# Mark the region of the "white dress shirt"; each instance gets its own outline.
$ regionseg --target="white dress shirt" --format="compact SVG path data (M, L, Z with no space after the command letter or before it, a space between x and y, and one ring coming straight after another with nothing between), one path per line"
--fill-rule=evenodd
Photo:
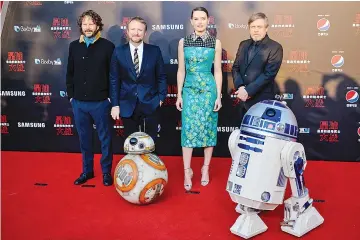
M141 68L143 56L143 49L144 45L142 41L141 44L137 47L134 46L130 43L129 42L131 54L133 63L134 63L134 58L135 48L139 49L137 51L137 52L139 60L139 73L141 70Z

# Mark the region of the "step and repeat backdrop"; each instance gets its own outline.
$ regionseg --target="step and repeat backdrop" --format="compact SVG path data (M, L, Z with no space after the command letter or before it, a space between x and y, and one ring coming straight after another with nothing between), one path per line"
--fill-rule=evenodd
M176 2L115 2L109 1L87 2L44 2L28 1L26 2L10 2L1 36L1 126L2 150L79 152L79 143L71 106L67 98L65 80L69 43L79 38L79 29L76 23L78 17L83 11L91 9L100 14L105 25L102 36L112 41L115 45L124 44L126 40L126 24L131 17L140 16L147 20L148 26L146 42L160 46L165 61L168 80L168 94L162 109L162 118L159 127L159 141L156 147L159 155L181 155L180 137L181 125L181 115L176 109L175 104L177 93L176 79L177 65L177 47L180 39L191 32L190 18L191 10L195 7L204 5L210 13L208 31L222 41L223 88L222 95L223 108L219 112L218 142L213 155L226 157L230 156L227 145L228 137L233 130L239 127L242 119L241 104L234 96L233 82L231 71L239 43L249 37L247 21L250 15L255 12L264 12L269 18L269 36L283 45L284 51L283 63L276 79L277 92L274 98L285 101L294 112L297 118L299 127L299 140L305 147L308 159L317 160L360 161L360 105L359 96L360 74L360 2ZM123 123L120 119L114 123L114 136L113 143L115 153L123 153L124 131ZM100 149L96 131L94 129L94 144L99 153ZM202 149L196 149L194 155L202 155Z

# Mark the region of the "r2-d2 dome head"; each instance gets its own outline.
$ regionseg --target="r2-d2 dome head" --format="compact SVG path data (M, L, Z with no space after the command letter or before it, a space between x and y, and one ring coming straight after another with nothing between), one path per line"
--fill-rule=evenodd
M240 130L246 132L261 136L266 136L288 141L296 141L298 132L298 126L297 121L293 113L290 109L286 104L286 102L282 102L274 100L264 100L252 106L247 112L244 117L241 125Z
M154 151L155 149L155 145L153 140L149 135L144 132L135 132L128 136L124 143L124 152L130 154L146 154Z

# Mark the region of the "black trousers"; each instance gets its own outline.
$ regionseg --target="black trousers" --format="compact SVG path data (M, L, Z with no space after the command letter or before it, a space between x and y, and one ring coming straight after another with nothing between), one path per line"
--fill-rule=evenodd
M160 106L151 114L150 115L146 115L139 110L139 104L138 102L133 113L131 117L127 118L122 117L123 125L124 123L124 128L125 138L126 138L133 133L139 131L144 132L151 136L154 141L155 145L157 138L158 130Z

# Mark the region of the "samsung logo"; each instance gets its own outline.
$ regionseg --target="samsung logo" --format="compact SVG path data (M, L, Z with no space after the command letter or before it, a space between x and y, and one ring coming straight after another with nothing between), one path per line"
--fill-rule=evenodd
M1 91L1 96L25 96L25 94L26 96L25 91Z
M237 127L217 127L217 131L220 132L232 132L236 130L236 129L240 129Z
M27 122L18 122L18 127L21 128L19 127L32 128L45 128L45 123L41 123Z
M176 59L170 59L170 64L178 64L178 60Z
M184 25L182 24L170 24L168 25L152 25L152 30L182 30L184 29Z

